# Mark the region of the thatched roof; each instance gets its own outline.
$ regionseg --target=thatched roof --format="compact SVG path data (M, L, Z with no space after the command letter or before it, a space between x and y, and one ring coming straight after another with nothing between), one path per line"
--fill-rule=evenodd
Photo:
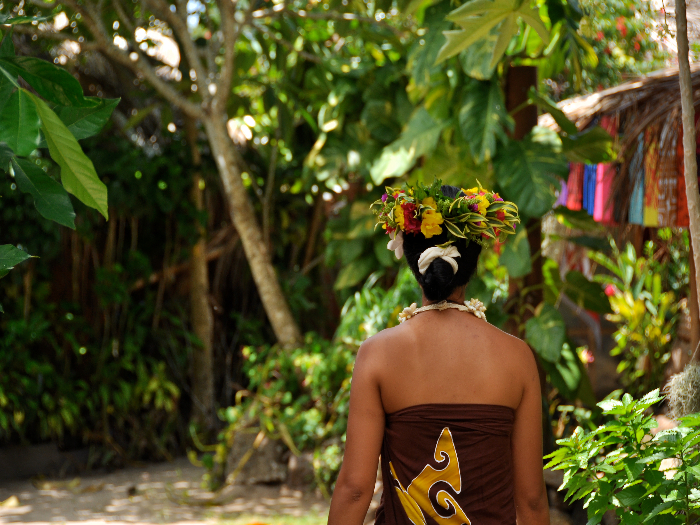
M642 77L599 92L564 100L557 105L577 126L580 130L585 128L598 116L605 114L611 115L634 112L635 129L642 131L649 123L678 111L680 107L679 73L677 66L654 72ZM691 69L691 77L693 82L695 103L700 104L700 64L692 64ZM539 125L555 129L559 129L551 116L547 114L539 117ZM626 135L637 136L629 130Z

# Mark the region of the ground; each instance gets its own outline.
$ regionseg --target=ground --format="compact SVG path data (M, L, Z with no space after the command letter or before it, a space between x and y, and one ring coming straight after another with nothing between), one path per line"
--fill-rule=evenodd
M127 523L131 524L186 523L190 525L201 523L227 523L233 525L319 525L325 523L329 505L322 497L311 492L292 491L283 486L243 486L229 487L216 497L217 505L212 505L212 494L201 488L203 469L192 465L185 457L172 462L128 468L107 474L88 474L76 479L58 481L44 480L0 481L0 523L20 522L25 523L61 523L87 525Z

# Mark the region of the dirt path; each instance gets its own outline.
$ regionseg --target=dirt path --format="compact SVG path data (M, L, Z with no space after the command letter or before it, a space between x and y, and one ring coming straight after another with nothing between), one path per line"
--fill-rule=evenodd
M74 480L35 482L26 481L0 482L0 502L6 502L0 509L0 523L18 522L29 523L72 523L86 525L110 523L148 524L165 523L215 523L223 520L238 524L274 525L279 524L315 525L325 523L329 504L317 495L294 491L278 486L229 487L217 498L222 504L213 506L206 503L211 501L211 494L201 488L203 469L192 465L185 457L172 462L125 469L108 474L88 474Z

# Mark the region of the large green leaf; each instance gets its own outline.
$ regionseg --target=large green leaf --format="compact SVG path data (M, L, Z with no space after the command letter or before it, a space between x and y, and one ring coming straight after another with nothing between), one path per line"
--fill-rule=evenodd
M35 105L29 93L23 89L19 89L12 94L0 114L0 142L5 142L18 156L27 156L38 147L40 139L40 128L41 122Z
M0 142L0 169L7 172L9 169L10 162L14 156L14 153L10 147L6 144Z
M343 267L339 273L333 287L338 290L350 287L355 285L362 281L364 278L377 268L377 261L371 257L362 257L353 261L349 264Z
M510 237L504 247L500 257L500 264L507 268L509 277L516 278L527 275L532 271L531 254L526 229L522 226L514 235Z
M482 39L487 38L493 28L500 24L500 30L491 61L492 65L498 63L505 52L512 37L518 33L518 20L521 19L536 30L544 42L549 42L549 32L540 18L538 12L530 7L528 1L518 0L471 0L451 12L446 19L459 25L461 30L444 32L447 41L440 51L436 62L442 61L461 52Z
M442 31L448 29L450 24L442 20L437 23L434 23L429 26L427 31L414 45L411 50L407 67L411 71L412 77L417 86L429 85L431 73L435 67L435 62L441 47L445 41Z
M401 176L413 167L419 157L434 151L445 123L434 120L424 108L419 108L414 114L398 139L384 148L380 157L373 164L370 171L373 182L378 185L388 178Z
M0 245L0 274L4 275L18 264L32 257L31 255L11 245Z
M13 92L16 88L9 79L5 76L0 74L0 115L2 114Z
M544 94L540 93L532 86L528 92L529 102L535 104L546 113L549 113L563 132L568 135L574 135L578 133L577 127L556 104L556 103Z
M89 100L94 100L97 104L93 107L57 107L53 110L77 140L80 140L94 135L98 133L109 119L113 111L119 103L120 99L104 99L85 97ZM43 139L38 147L46 147L46 143Z
M568 177L568 162L561 152L552 143L541 141L532 132L521 141L512 140L500 148L498 154L494 160L494 166L497 182L502 189L505 197L518 205L521 216L532 217L540 217L550 210L556 199L555 191L560 189L559 177Z
M459 54L460 63L465 74L473 78L480 80L488 80L492 78L497 64L493 64L494 51L501 35L502 22L492 28L488 35L471 45L464 51Z
M595 231L600 229L600 224L596 222L585 210L571 210L564 206L559 206L553 210L555 215L560 223L568 228L586 231Z
M88 206L97 209L104 217L108 218L107 188L100 180L95 171L92 161L85 155L77 141L56 114L39 97L32 97L35 103L42 122L42 130L46 139L51 157L61 168L61 178L64 188Z
M530 344L540 357L551 363L556 363L559 359L565 339L565 325L562 317L555 307L548 303L541 303L536 312L536 315L526 322L526 340Z
M499 83L495 80L488 82L474 81L470 83L465 92L462 107L459 113L459 123L462 134L469 145L473 156L477 163L488 162L494 156L498 140L504 142L508 141L507 129L512 129L512 120L508 114Z
M599 125L572 135L562 135L561 139L564 154L570 162L576 162L593 164L602 163L615 162L616 154L613 147L613 139L609 133Z
M20 76L43 98L56 104L67 106L94 106L94 101L85 99L81 85L68 71L50 62L34 57L22 56L20 57L0 57L0 70L4 70L6 75L15 77Z
M600 283L589 281L582 273L575 271L569 271L566 276L566 282L565 293L576 303L583 308L601 314L612 313L609 300L605 293Z
M12 33L8 32L2 40L0 44L0 57L13 57L15 54L15 50L14 43L12 37Z
M74 220L75 215L71 201L64 188L45 173L40 167L29 161L20 159L13 159L12 165L17 186L20 190L33 196L36 209L43 217L73 229L75 228Z

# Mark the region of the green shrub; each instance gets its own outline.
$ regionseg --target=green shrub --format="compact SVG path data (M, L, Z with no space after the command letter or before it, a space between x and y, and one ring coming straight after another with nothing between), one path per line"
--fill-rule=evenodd
M609 257L601 253L592 253L590 257L610 271L611 275L597 275L595 279L606 286L613 314L609 314L605 317L619 326L613 337L618 345L611 351L611 355L621 355L621 360L618 366L623 386L634 395L638 395L660 385L663 378L664 367L670 356L670 345L676 328L678 306L673 292L663 290L661 273L657 264L653 263L652 252L649 258L637 257L632 245L628 244L623 252L619 251L615 243L611 241L613 256Z
M663 399L657 388L638 401L626 393L621 400L607 399L598 404L609 421L596 429L586 432L579 426L570 437L558 440L560 448L545 458L552 459L545 467L564 470L564 480L559 490L567 489L566 499L583 500L589 518L588 525L599 524L605 512L612 509L625 525L646 523L661 524L688 524L698 522L700 507L700 466L698 462L700 438L700 414L684 417L677 428L658 432L654 437L650 430L659 426L647 409Z

